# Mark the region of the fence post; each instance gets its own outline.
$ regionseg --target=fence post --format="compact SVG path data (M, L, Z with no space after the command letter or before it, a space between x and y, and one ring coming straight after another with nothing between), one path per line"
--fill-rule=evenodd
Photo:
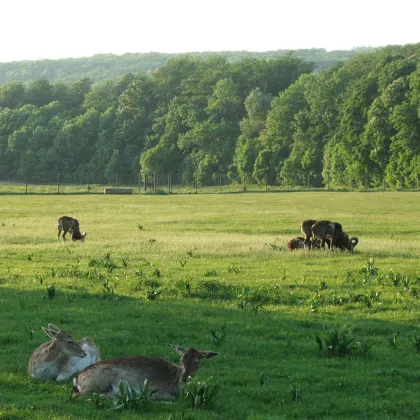
M89 178L89 173L87 169L87 193L91 192L90 191Z
M59 172L57 172L57 194L60 194L60 179Z
M153 185L154 193L156 193L156 172L153 172Z
M168 194L172 193L171 192L171 178L170 180L171 176L171 174L169 171L168 176Z
M246 176L244 173L243 182L243 192L246 192Z
M25 175L25 194L27 194L28 190L27 186L28 188L27 179L27 172Z
M138 194L142 193L141 192L141 173L139 170L138 179Z

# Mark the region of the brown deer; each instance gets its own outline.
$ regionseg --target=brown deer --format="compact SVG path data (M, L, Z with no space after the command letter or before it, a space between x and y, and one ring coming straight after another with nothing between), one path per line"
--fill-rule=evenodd
M180 366L173 364L166 360L161 358L145 356L131 356L115 358L101 361L90 366L76 376L73 381L74 385L73 397L79 397L93 392L102 394L109 397L119 397L119 382L125 382L138 393L147 378L151 389L156 390L155 397L160 398L170 398L179 397L182 384L186 383L188 377L193 375L199 368L201 359L213 359L220 353L205 351L199 351L193 348L186 349L180 346L172 345L173 349L182 356Z
M306 247L305 244L305 238L303 237L296 237L287 242L286 247L291 251L299 249L303 249ZM318 248L320 247L320 243L319 239L315 239L310 245L314 248Z
M62 231L64 232L61 239L65 240L66 233L70 233L73 241L78 240L84 241L85 237L86 237L87 233L85 232L81 234L78 220L72 217L68 216L63 216L58 219L58 239L59 239Z
M327 243L328 247L334 246L336 237L342 233L343 233L341 223L333 222L326 220L315 221L311 228L312 234L312 242L316 239L321 239L321 248L325 250L325 243Z
M302 222L300 228L301 228L301 232L305 235L304 244L305 242L305 248L307 248L311 249L312 247L317 248L319 249L321 245L321 241L317 238L313 238L312 226L318 221L313 219L309 219ZM326 242L329 249L331 245L331 243L330 238L326 238ZM337 225L341 226L341 225L337 223Z
M42 328L44 331L52 340L39 346L32 354L29 361L29 374L33 377L61 381L69 379L77 373L94 363L100 360L100 353L94 342L88 337L75 341L73 337L53 324L48 324L48 328Z

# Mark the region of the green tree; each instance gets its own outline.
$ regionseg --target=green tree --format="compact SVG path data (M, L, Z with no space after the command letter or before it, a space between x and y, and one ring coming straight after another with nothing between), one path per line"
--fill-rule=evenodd
M115 149L105 170L105 174L104 175L107 180L111 183L116 181L120 170L120 154L118 149Z

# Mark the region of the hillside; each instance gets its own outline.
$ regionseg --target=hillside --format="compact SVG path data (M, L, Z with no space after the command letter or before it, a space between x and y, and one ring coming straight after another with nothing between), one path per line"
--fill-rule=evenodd
M234 51L192 53L188 54L169 54L156 52L144 53L128 53L123 55L103 54L90 57L72 58L53 60L47 59L32 61L19 61L4 63L0 63L0 85L16 81L27 82L45 77L51 82L60 80L66 83L73 83L83 78L88 78L95 82L108 79L116 80L121 76L128 73L145 72L150 72L164 65L169 59L188 55L204 59L214 55L226 57L229 62L237 62L246 58L271 60L290 55L305 61L314 62L314 71L319 71L340 61L345 61L358 53L377 50L373 48L361 48L344 51L327 51L322 48L320 49L282 50L262 52Z

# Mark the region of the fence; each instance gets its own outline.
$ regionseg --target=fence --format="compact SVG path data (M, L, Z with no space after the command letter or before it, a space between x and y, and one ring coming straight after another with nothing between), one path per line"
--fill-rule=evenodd
M225 173L213 174L211 178L213 182L201 183L195 182L191 185L172 184L172 174L160 174L155 172L151 173L140 173L138 179L138 183L125 184L119 185L117 176L114 184L93 184L89 183L83 184L65 183L61 183L59 177L54 181L42 183L30 182L30 180L6 181L0 181L0 194L47 194L52 195L57 194L104 194L106 189L111 190L115 193L119 192L118 190L128 189L133 194L154 194L158 195L167 194L189 194L234 193L257 192L278 192L301 191L378 191L395 190L384 184L379 188L370 188L366 187L360 188L353 188L342 186L336 186L332 187L329 183L324 187L312 187L309 176L307 186L281 185L270 185L266 182L262 185L254 183L232 183ZM401 191L419 191L419 183L417 183L416 188L410 189L401 189Z

